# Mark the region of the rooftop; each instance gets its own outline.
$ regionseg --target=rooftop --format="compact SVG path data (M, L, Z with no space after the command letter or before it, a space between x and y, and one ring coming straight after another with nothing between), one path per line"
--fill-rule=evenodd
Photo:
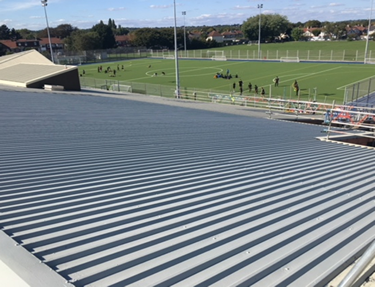
M15 272L22 277L23 257L33 257L49 270L75 286L324 286L358 257L366 246L375 239L374 214L375 179L373 175L374 150L318 141L322 127L271 119L263 112L239 106L228 106L143 96L73 92L22 91L0 88L0 186L0 233L25 252L18 260Z

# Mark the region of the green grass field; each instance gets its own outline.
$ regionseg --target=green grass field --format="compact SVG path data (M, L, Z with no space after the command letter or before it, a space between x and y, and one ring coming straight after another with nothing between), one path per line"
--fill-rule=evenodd
M375 75L374 65L352 64L308 63L253 62L243 61L180 60L179 61L180 90L193 90L197 89L207 91L219 92L228 94L232 92L233 81L237 83L236 95L239 95L238 82L241 78L244 83L244 95L250 95L247 88L249 82L260 87L264 87L267 95L271 93L272 97L296 98L291 86L294 80L298 81L301 91L300 100L314 100L316 87L316 100L320 102L331 102L335 100L339 103L343 101L345 86ZM85 70L83 77L101 79L170 86L172 90L176 85L175 60L151 59L126 61L101 64L104 69L110 67L117 70L117 64L120 69L113 78L112 73L98 73L98 65L92 65L80 66L80 73ZM215 79L214 74L219 73L225 73L228 68L232 76L238 74L239 78L225 79ZM273 87L272 79L276 76L280 78L280 87ZM124 71L120 68L124 65ZM153 76L156 72L159 76Z

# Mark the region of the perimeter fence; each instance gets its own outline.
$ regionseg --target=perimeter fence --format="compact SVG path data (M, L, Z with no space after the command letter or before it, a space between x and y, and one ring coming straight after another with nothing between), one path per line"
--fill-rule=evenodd
M221 56L233 60L276 60L278 61L283 58L297 58L301 61L316 61L349 62L364 62L365 58L365 52L361 50L267 50L261 49L258 57L258 51L253 49L243 50L216 50L210 49L208 50L188 50L186 51L178 50L178 58L203 59L217 59ZM161 50L150 50L150 56L158 58L168 58L173 59L175 51ZM367 58L375 57L375 51L369 50L368 53Z
M67 65L74 65L89 64L110 62L126 60L135 59L145 58L150 56L151 50L142 48L125 48L108 49L104 50L100 50L76 51L67 51L55 53L54 58L56 64Z
M300 97L295 98L290 95L295 93L285 89L283 94L273 94L272 85L270 85L267 94L262 96L251 92L244 92L244 94L234 93L227 93L210 89L198 89L190 87L181 87L178 98L184 100L190 100L204 102L210 102L220 104L225 104L238 105L256 108L275 110L281 110L284 112L299 114L318 113L324 114L327 108L331 107L331 103L320 103L316 102L316 90L311 90L311 93L305 96L304 98ZM134 93L155 96L170 98L176 98L176 89L170 86L132 82L81 77L80 79L82 88L97 89L118 93L118 95L125 95L130 93Z
M359 106L371 107L375 106L375 76L351 84L345 87L344 98L344 104Z

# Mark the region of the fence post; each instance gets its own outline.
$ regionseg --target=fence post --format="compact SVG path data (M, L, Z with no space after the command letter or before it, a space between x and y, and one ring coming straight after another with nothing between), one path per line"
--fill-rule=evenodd
M314 90L314 103L317 99L317 87L315 87Z
M297 56L299 59L299 50L297 50Z
M358 61L358 50L356 50L356 56L355 61Z
M366 268L368 266L375 256L375 241L373 241L365 251L357 262L350 271L339 284L339 287L348 287L352 286Z
M307 56L307 60L309 60L310 56L310 50L308 50Z
M280 59L279 58L278 54L279 50L276 50L276 59Z
M369 80L368 89L368 93L366 101L366 107L368 107L369 101L371 90L371 77Z
M345 59L345 50L343 50L343 62Z
M333 100L331 111L329 115L328 114L329 118L329 124L327 134L327 140L329 140L329 139L331 128L333 117L333 110L335 107L335 100Z

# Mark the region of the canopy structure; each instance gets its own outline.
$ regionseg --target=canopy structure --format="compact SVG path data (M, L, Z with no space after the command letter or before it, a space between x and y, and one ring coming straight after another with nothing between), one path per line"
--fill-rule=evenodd
M0 84L10 86L32 88L42 88L46 85L56 85L64 87L65 90L80 91L80 85L78 69L76 66L56 65L49 60L37 51L33 50L27 51L0 57Z

